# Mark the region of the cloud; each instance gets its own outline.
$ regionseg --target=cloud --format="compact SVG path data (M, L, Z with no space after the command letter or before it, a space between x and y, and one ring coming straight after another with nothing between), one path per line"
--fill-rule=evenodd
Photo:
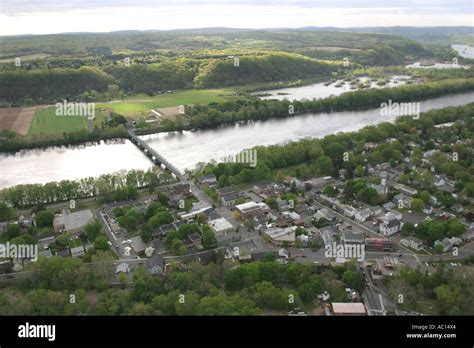
M292 0L288 1L274 0L185 0L169 1L137 0L93 0L43 0L39 3L28 0L1 0L0 23L0 35L29 34L40 34L62 32L93 32L123 30L171 29L209 27L261 28L282 27L325 26L353 27L368 26L419 26L472 25L473 21L471 0L404 0L393 2L374 0L351 1L349 5L347 0Z

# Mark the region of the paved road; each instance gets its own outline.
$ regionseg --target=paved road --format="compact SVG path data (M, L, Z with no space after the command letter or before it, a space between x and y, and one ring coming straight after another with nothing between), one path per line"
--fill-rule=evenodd
M368 311L368 315L373 316L377 316L386 315L387 312L397 312L397 307L395 303L382 291L373 283L371 276L367 269L365 267L361 267L360 271L361 270L366 282L366 286L363 292L363 296L366 307Z

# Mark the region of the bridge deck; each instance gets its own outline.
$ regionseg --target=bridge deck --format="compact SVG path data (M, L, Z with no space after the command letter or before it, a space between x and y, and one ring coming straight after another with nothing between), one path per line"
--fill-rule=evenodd
M129 129L127 131L132 141L133 142L138 145L141 150L149 154L154 157L156 161L162 164L172 172L179 180L184 181L185 179L184 177L178 169L161 155L157 151L152 148L145 142L137 136L133 130Z

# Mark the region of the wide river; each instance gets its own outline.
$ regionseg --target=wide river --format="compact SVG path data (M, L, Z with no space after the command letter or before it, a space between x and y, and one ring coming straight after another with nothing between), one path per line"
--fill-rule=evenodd
M395 117L381 116L379 109L359 112L346 111L329 114L308 114L285 118L251 122L212 129L155 134L142 137L145 141L181 170L195 167L197 163L217 160L253 146L283 143L308 137L320 137L339 132L354 131L368 125L394 121ZM62 147L52 147L45 149L26 150L13 154L0 154L0 188L29 183L43 183L68 179L75 179L99 175L125 169L147 169L153 165L129 140L116 140L93 145ZM470 92L421 101L421 112L451 106L463 105L474 101L474 92Z

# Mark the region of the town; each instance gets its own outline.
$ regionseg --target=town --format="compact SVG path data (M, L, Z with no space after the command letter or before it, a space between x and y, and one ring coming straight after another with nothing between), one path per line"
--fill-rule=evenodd
M388 136L379 141L355 142L352 151L341 152L340 169L319 170L320 176L304 173L299 177L277 172L274 181L260 180L232 185L221 169L230 164L213 162L190 175L169 174L166 182L150 190L144 188L125 195L126 199L110 199L106 202L94 199L80 199L16 210L6 203L0 203L2 221L0 227L2 241L18 244L38 244L40 258L56 257L82 259L84 263L92 264L97 251L113 256L102 260L109 285L122 287L132 286L137 274L146 273L148 277L162 277L218 262L230 270L254 263L271 262L283 267L295 264L310 267L316 272L344 272L335 287L317 286L307 294L300 293L298 302L289 296L289 306L276 307L278 314L297 315L414 315L429 314L432 307L423 309L414 301L409 304L410 290L405 288L395 293L401 272L418 272L429 275L446 268L456 272L464 267L464 262L471 262L474 235L473 214L474 187L464 166L472 160L473 140L461 130L472 125L472 120L460 118L455 122L441 123L429 128L430 137L424 136L420 130L396 138ZM2 261L0 280L13 282L32 277L36 271L27 257ZM452 303L444 311L460 313L462 303ZM245 167L249 164L231 163Z

